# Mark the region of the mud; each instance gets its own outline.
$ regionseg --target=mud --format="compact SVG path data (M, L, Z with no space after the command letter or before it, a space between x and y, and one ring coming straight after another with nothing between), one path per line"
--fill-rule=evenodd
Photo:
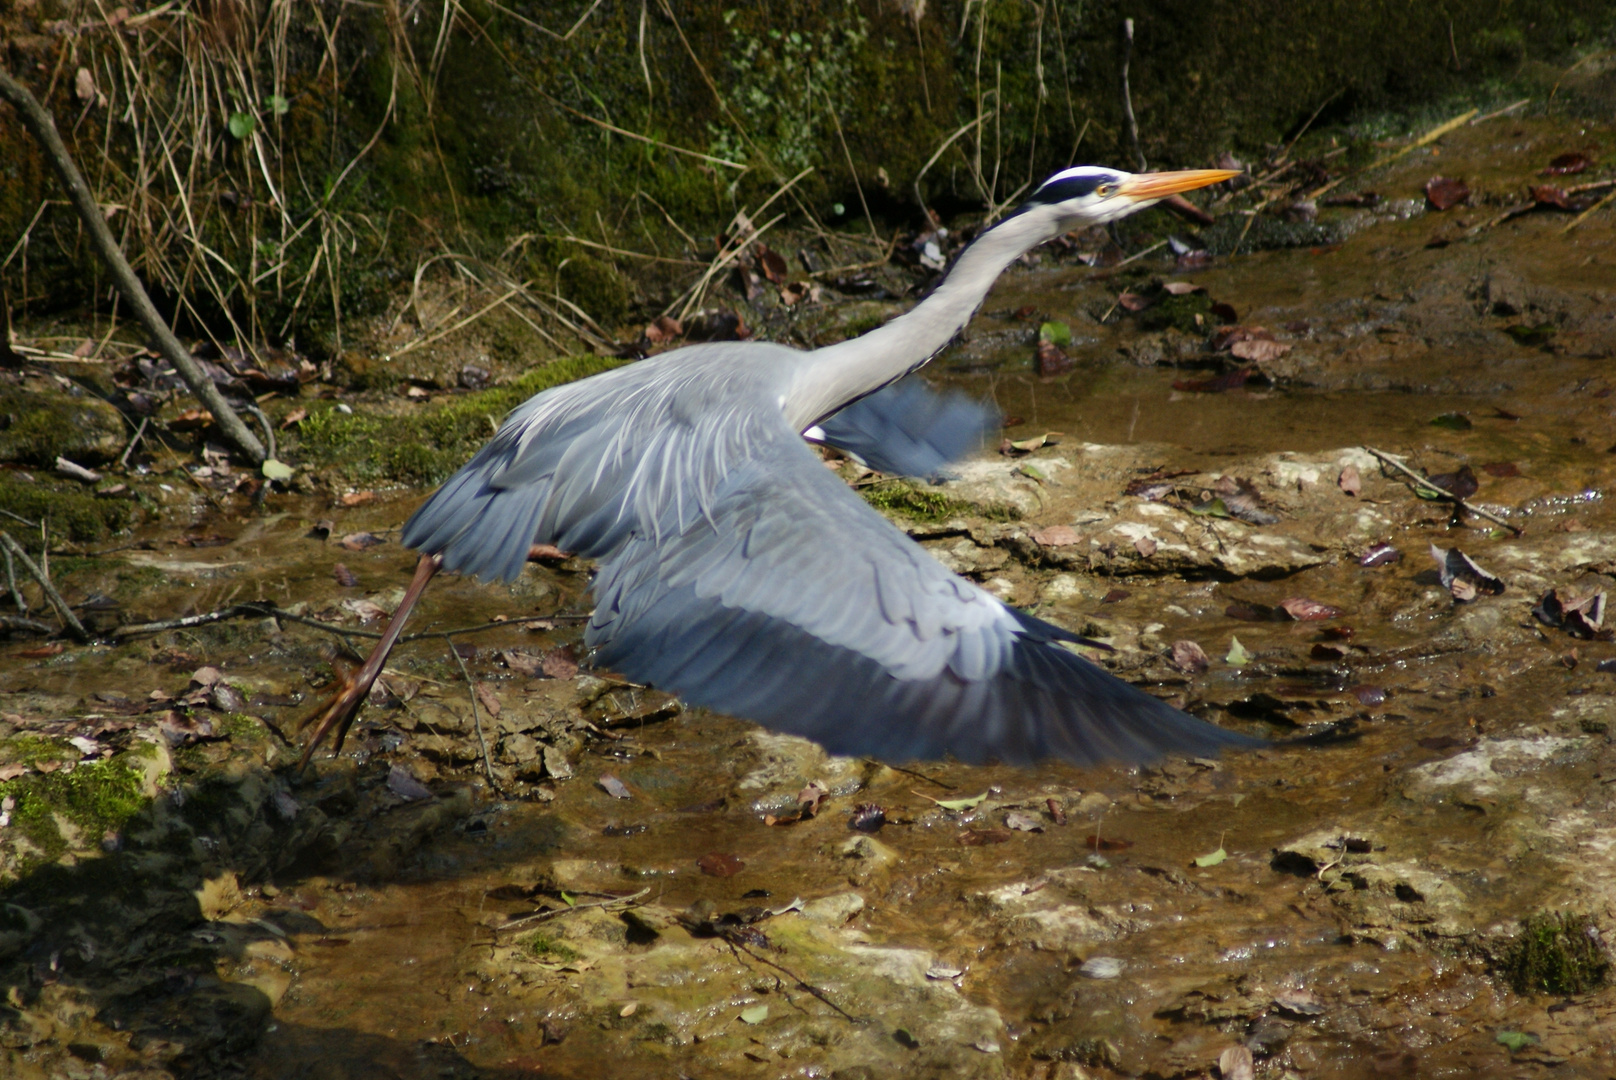
M250 499L180 480L125 549L52 558L58 580L104 641L55 651L18 638L0 672L0 757L8 815L0 833L0 1024L8 1076L777 1076L1190 1077L1235 1074L1241 1046L1262 1076L1604 1076L1616 1068L1616 993L1603 984L1604 940L1616 927L1615 678L1610 640L1533 614L1546 590L1585 597L1613 580L1612 217L1536 213L1478 230L1561 147L1612 137L1565 121L1503 119L1468 128L1372 177L1392 212L1321 211L1332 242L1222 259L1193 274L1153 260L1106 272L1048 258L1009 273L936 378L997 400L1027 451L985 452L943 485L883 503L937 557L1013 602L1112 646L1094 658L1202 716L1294 745L1138 770L914 765L841 759L569 664L586 602L587 565L538 564L510 589L437 581L411 629L439 632L403 647L343 755L296 776L295 726L330 679L330 658L396 602L414 561L395 539L420 490L328 491ZM1214 393L1172 388L1240 365L1207 344L1215 326L1162 329L1115 303L1155 279L1192 281L1278 342L1243 385ZM1469 465L1480 483L1470 500L1508 527L1421 498L1367 446L1435 476ZM1504 587L1463 601L1440 578L1430 547L1460 549ZM1069 323L1074 371L1045 381L1030 368L1041 322ZM117 628L252 601L273 605L250 617L118 638ZM1428 213L1417 193L1435 172L1466 176L1479 206ZM1297 599L1338 609L1322 620L1277 615ZM1366 567L1361 556L1389 542L1402 559ZM797 820L811 782L825 791L816 815ZM872 497L891 482L846 471Z

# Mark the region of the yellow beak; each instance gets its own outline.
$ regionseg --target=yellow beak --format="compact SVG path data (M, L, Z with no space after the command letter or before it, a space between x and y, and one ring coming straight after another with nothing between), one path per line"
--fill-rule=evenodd
M1118 194L1137 201L1158 200L1172 195L1222 182L1241 175L1240 170L1212 169L1189 170L1136 174L1123 181L1119 187Z

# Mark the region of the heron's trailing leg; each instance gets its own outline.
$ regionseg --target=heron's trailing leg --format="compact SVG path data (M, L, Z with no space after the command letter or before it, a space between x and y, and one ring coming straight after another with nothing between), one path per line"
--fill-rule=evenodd
M322 711L309 718L302 726L317 725L299 763L299 770L305 767L330 730L336 728L334 751L340 751L347 732L375 681L382 671L410 613L430 581L441 570L442 558L436 555L421 555L410 585L373 650L358 672L350 676L339 675L339 690Z

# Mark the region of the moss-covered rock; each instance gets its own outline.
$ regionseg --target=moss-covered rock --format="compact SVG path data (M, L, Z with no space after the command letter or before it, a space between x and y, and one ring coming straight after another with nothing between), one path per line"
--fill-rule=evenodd
M30 379L20 382L0 381L0 460L50 468L59 456L83 465L97 465L117 458L127 441L129 431L120 413L113 407L78 388L64 389L53 380Z
M53 535L64 535L71 540L82 542L99 540L132 524L141 514L140 504L126 499L97 497L87 493L75 482L52 482L42 477L31 481L0 473L0 508L30 521L49 521Z

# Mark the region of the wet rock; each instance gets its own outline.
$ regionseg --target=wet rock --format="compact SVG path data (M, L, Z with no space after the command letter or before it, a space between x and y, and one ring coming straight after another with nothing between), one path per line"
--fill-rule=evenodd
M1415 799L1498 797L1512 790L1518 791L1543 770L1566 768L1584 759L1590 747L1589 739L1551 736L1482 739L1475 747L1443 760L1414 768L1404 786L1405 796Z
M801 910L801 916L806 919L832 926L839 926L846 923L864 910L865 904L864 898L856 892L847 892L824 897L808 902Z
M754 812L779 814L783 811L796 811L801 791L811 782L818 781L832 797L845 796L859 790L864 781L864 767L859 759L830 756L817 744L799 737L754 730L747 733L738 756L744 771L734 786L735 795L750 802Z

